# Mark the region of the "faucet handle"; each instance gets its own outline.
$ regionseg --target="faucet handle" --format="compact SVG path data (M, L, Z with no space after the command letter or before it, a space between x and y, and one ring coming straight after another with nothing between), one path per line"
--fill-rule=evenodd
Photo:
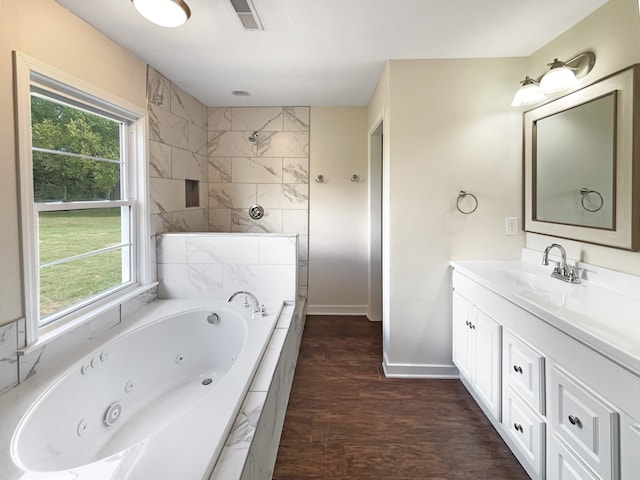
M570 266L569 268L568 266L568 279L569 283L581 283L580 275L580 271L581 269L577 267Z

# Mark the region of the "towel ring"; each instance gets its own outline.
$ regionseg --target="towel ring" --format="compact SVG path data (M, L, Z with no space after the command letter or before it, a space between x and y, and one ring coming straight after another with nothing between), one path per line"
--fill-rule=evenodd
M603 196L597 191L593 190L584 187L580 189L581 199L581 204L584 209L589 212L596 212L602 209L604 202ZM599 197L600 204L597 208L593 209L587 208L585 205L585 199L588 195L593 193Z
M457 210L463 214L468 215L476 211L478 207L478 201L477 197L473 194L469 192L463 191L465 190L460 190L456 202L456 206ZM466 211L460 207L460 200L468 196L469 196L473 199L475 203L474 207L470 210Z

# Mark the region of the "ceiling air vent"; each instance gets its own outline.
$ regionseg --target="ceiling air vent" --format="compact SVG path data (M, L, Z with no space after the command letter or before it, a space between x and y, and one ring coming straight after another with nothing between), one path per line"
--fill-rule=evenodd
M251 0L229 0L230 3L233 9L236 13L240 22L245 30L263 30L263 28L254 6Z

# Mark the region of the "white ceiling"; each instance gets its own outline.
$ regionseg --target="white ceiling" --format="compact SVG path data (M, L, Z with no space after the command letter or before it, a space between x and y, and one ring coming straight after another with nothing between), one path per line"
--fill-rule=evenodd
M183 26L171 29L153 25L139 15L129 0L56 0L62 5L155 68L208 106L267 105L299 105L328 106L368 104L387 59L504 57L528 56L599 7L608 0L253 0L265 31L243 31L227 0L186 0L192 11L191 19ZM250 97L236 97L231 94L235 89L251 92Z

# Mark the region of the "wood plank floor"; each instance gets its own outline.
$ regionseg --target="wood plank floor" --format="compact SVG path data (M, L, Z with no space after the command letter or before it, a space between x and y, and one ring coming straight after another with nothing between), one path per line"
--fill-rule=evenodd
M273 478L277 480L340 479L430 480L451 479L525 480L529 478L460 382L456 380L409 380L384 378L381 366L382 353L381 324L362 317L308 316L305 328Z

